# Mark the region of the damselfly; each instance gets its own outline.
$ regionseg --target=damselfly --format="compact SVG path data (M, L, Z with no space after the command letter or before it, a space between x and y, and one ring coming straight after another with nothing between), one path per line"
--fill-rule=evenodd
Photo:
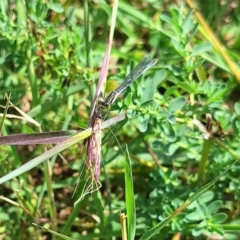
M87 194L92 193L100 188L101 184L99 180L100 169L101 155L101 120L102 122L101 110L107 109L116 99L120 93L124 91L132 82L140 76L146 71L157 63L157 59L153 59L147 54L142 60L133 70L126 78L122 85L120 85L117 89L113 91L102 101L98 101L95 110L96 115L91 120L92 134L87 140L87 152L86 169L82 172L85 176L80 178L85 180L81 196L77 202L83 199ZM81 181L78 182L81 183Z
M146 55L136 67L130 73L125 79L123 83L116 89L108 94L106 98L102 101L99 102L101 108L108 108L116 99L119 95L121 93L134 81L149 69L155 65L157 63L158 59L152 59L150 55Z

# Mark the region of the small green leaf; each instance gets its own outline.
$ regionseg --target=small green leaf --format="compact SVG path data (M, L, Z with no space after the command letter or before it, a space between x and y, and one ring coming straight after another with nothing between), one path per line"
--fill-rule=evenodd
M222 96L223 98L226 92L226 84L214 84L212 87L212 91L210 96L209 97L208 101L210 102L217 101L217 100L222 98Z
M172 18L172 22L174 25L175 29L178 28L180 32L182 30L180 26L182 23L182 16L179 10L179 9L172 8L168 11L170 11Z
M188 65L187 64L186 69L188 73L192 73L195 69L201 66L202 66L202 65L204 62L206 60L201 58L194 61L196 62L192 63L190 64L192 65Z
M211 44L209 43L205 43L195 46L191 54L192 57L195 56L199 55L207 51L211 50Z
M234 108L238 116L239 114L240 116L240 103L238 102L237 101L234 105Z
M154 149L158 149L162 146L162 142L158 140L157 140L155 141L154 141L151 143L151 147Z
M181 97L176 98L172 100L169 104L168 109L168 111L174 113L179 110L184 106L186 102L185 98L181 96Z
M57 13L61 13L65 11L64 10L62 6L60 4L51 2L48 4L49 9L50 9Z
M185 18L182 25L183 31L186 35L187 34L192 30L193 26L193 20L190 18Z
M169 97L174 93L177 93L178 91L178 87L176 86L172 86L174 87L170 87L165 91L163 96L165 101L169 101Z
M175 50L179 52L183 52L184 50L182 43L173 38L171 40L173 47L174 45Z
M4 54L6 55L0 57L0 64L6 63L5 62L8 57L8 56L12 55L9 53L8 54Z
M42 4L38 3L36 10L37 19L38 23L42 23L42 22L46 17L48 12L48 8L47 4L43 3L45 4Z
M213 229L214 231L215 232L220 235L223 236L224 236L225 232L223 228L219 225L215 225Z
M175 124L176 122L176 117L172 114L170 114L167 119L170 124Z
M190 43L190 42L196 34L198 30L198 27L199 23L195 23L197 24L194 24L192 31L190 32L187 40L186 45Z
M195 236L196 237L201 235L205 229L206 225L205 221L203 221L199 223L192 231L193 236Z
M227 215L224 213L218 213L211 218L211 222L217 224L223 223L227 218Z
M127 112L127 116L129 119L133 118L136 114L136 110L134 109L128 109Z
M145 132L146 131L148 126L148 122L150 118L150 115L149 114L146 114L142 115L138 117L139 123L138 122L139 129L141 132Z
M165 14L161 14L160 17L161 20L170 24L172 23L172 19L170 17Z
M38 23L38 19L36 15L34 14L29 14L29 17L34 23Z
M184 20L183 21L182 25L183 31L186 35L187 34L192 30L194 26L192 18L192 14L194 10L195 9L190 9L190 10L187 14Z
M171 65L170 67L169 65L169 70L171 70L175 76L182 76L182 77L186 75L186 72L184 68L176 66Z
M146 88L142 95L141 100L141 104L144 104L146 102L152 101L153 99L154 94L155 90L155 84L153 80L149 80L148 82L147 80L146 87Z
M153 99L151 100L149 100L145 102L140 105L142 107L146 107L146 106L151 104L152 102L153 104Z
M0 215L1 222L2 221L9 221L10 219L10 217L8 213L1 212ZM2 212L2 209L1 210Z
M168 146L168 151L165 152L165 155L170 156L174 155L174 154L179 148L179 146L175 144L170 144L169 148Z
M237 189L238 185L239 184L233 181L231 181L229 185L229 189L232 191L238 190Z
M209 81L205 81L203 87L204 90L207 95L210 96L212 91L212 85Z
M217 212L217 210L221 207L222 203L222 201L218 200L215 201L210 203L207 207L208 212L209 214L213 214L213 213Z
M156 86L157 86L162 83L162 82L166 77L166 71L163 69L162 69L156 73L153 78L153 80Z
M164 110L159 112L160 114L161 115L167 119L169 123L170 122L171 124L175 124L176 123L176 119L174 115L171 113L167 111Z
M193 89L188 85L190 84L184 83L178 83L177 85L182 89L187 92L190 93L194 93Z
M124 99L124 102L126 106L129 106L133 104L132 99L132 93L131 92L128 94L127 95Z
M200 196L198 200L202 203L206 203L212 200L214 196L214 195L212 191L209 191L205 192Z
M186 215L186 217L185 217L188 222L198 221L202 220L202 216L199 215L197 211L196 213L195 211L191 213Z
M170 142L174 142L176 139L176 135L174 129L172 128L172 124L168 123L170 122L166 122L160 127L162 127L165 134L168 138L169 143Z

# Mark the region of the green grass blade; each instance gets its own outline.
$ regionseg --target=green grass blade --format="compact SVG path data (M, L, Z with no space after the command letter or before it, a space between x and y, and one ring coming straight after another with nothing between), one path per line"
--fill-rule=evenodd
M4 123L4 121L6 117L9 105L10 105L10 100L11 94L7 97L7 101L6 106L5 106L3 115L2 120L0 124L0 137L2 134L2 130Z
M125 188L126 202L127 222L128 238L129 240L133 240L135 239L136 225L136 211L134 195L133 181L131 163L127 146L126 148L126 154L125 173Z
M58 239L72 240L73 239L69 237L59 233L55 231L53 231L49 229L42 227L34 223L33 224L33 225L43 230L44 231L48 232L55 236L60 237Z
M206 140L204 140L201 159L199 166L198 173L198 179L200 183L204 181L204 175L206 164L208 159L211 146L212 140L210 139Z
M82 140L86 138L91 135L92 131L91 129L86 129L86 130L76 135L57 145L49 150L45 152L39 156L24 164L20 167L16 169L11 172L0 178L0 184L1 184L18 176L28 171L42 163L56 154L57 154L69 147Z

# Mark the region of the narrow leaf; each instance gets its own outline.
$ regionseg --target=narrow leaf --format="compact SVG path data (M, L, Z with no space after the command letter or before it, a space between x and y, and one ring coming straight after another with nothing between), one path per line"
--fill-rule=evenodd
M126 148L126 153L125 172L125 188L126 202L127 220L128 238L129 240L133 240L135 239L136 225L136 212L134 195L133 180L132 173L131 162L127 146Z
M92 132L92 129L90 128L66 140L47 151L42 154L39 156L24 164L18 168L9 173L4 176L0 178L0 184L1 184L18 176L28 171L42 163L53 156L59 153L67 148L84 139L90 136Z

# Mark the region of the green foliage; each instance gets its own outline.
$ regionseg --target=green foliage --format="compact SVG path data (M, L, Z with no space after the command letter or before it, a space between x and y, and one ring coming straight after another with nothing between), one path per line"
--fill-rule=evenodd
M203 234L207 235L216 234L224 235L224 231L223 230L219 224L223 223L226 220L227 216L225 213L216 213L220 208L222 204L222 202L218 200L207 203L209 202L213 199L214 195L212 192L206 192L195 202L191 205L188 207L193 211L189 214L185 216L185 222L190 223L198 223L195 228L193 228L192 232L193 236L199 236Z
M67 159L67 164L58 157L49 160L53 173L47 172L45 166L41 165L31 171L1 185L2 204L1 213L2 226L0 236L6 239L21 239L46 238L51 231L53 238L92 239L96 238L105 239L120 238L121 234L119 212L127 212L128 239L172 239L180 234L183 239L211 238L216 235L220 238L224 236L239 239L239 199L240 195L239 172L239 163L232 166L233 161L240 158L239 142L240 116L239 89L236 72L233 71L223 52L216 48L215 41L207 42L207 28L200 21L194 10L185 5L170 7L168 2L139 1L137 5L133 2L121 1L119 5L107 84L110 91L116 89L116 82L121 84L125 77L147 52L159 59L158 63L130 86L116 101L109 111L108 117L126 112L127 120L116 125L109 132L103 131L102 151L103 169L100 179L102 186L99 191L89 195L74 208L73 192L79 176L83 170L85 155L80 153L81 145L71 147L68 152L63 152L63 156ZM83 128L87 127L93 97L97 80L105 51L112 11L111 6L102 1L98 3L86 1L82 5L73 1L68 1L64 4L51 1L26 1L26 5L20 1L3 1L0 5L0 64L0 102L3 107L7 104L3 94L11 92L11 101L30 116L40 122L43 131L53 131L71 128L70 124ZM239 25L239 12L229 4L229 11L224 12L214 1L202 10L207 19L217 19L218 25L213 21L209 23L215 34L225 45L227 58L238 61L239 34L234 28ZM0 160L2 164L1 176L21 166L44 151L42 147L8 147L0 146L1 152ZM2 131L4 135L38 131L38 127L7 115ZM8 108L8 114L19 115L14 109ZM212 114L212 123L205 118L207 114ZM121 148L127 143L127 155ZM92 179L81 179L80 187L84 187L84 181ZM216 18L211 17L211 12L215 12ZM197 120L203 125L195 125ZM30 224L37 223L39 228ZM125 173L125 187L123 182Z

